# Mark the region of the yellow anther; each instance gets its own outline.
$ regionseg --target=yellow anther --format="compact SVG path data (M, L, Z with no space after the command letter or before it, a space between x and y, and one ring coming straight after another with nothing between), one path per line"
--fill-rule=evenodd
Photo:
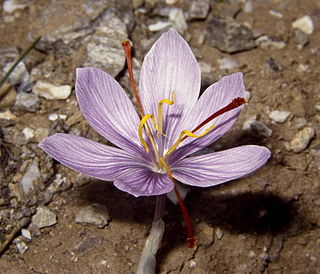
M156 122L154 116L151 114L146 114L141 120L139 126L138 133L141 144L143 145L147 152L148 154L149 152L149 148L146 142L143 138L143 127L146 126L147 121L150 119L151 119L154 127L157 131Z
M168 99L164 99L159 102L158 107L158 126L157 135L164 134L163 131L163 105L164 103L170 105L174 104L174 92L172 91L171 93L170 100Z
M160 168L164 167L166 171L168 176L169 176L170 180L174 182L174 179L171 171L164 158L160 158L160 160L159 158Z
M201 134L197 135L192 132L187 130L183 130L180 134L178 139L170 149L166 153L164 158L165 158L175 150L182 141L182 140L185 136L187 137L200 138L204 136L210 132L216 125L213 125L208 128Z

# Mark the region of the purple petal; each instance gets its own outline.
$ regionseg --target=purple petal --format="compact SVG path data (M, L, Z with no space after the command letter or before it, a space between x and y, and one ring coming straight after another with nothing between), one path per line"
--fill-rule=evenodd
M121 190L129 193L137 197L140 196L148 196L159 195L167 193L173 190L174 186L173 182L169 179L167 175L154 172L150 170L146 169L143 170L141 169L132 174L131 178L122 179L114 180L114 184L117 188Z
M219 184L239 178L252 172L261 167L270 158L271 153L267 148L253 145L246 146L242 146L223 151L212 153L204 155L186 158L176 163L177 164L172 168L173 177L185 184L203 187L213 186Z
M244 97L245 90L244 86L242 73L236 73L229 76L224 77L220 80L209 87L207 89L199 99L189 116L184 121L180 126L179 131L186 130L193 130L198 125L212 114L231 103L234 98L239 97ZM209 133L203 137L199 138L187 138L170 157L170 162L173 163L178 160L209 145L218 139L228 131L232 127L240 113L242 107L238 107L217 117L198 131L195 134L199 134L212 125L216 125L216 127Z
M119 147L134 153L143 151L143 150L138 137L138 127L140 120L129 98L119 84L108 74L98 69L92 68L82 68L77 69L76 92L77 97L82 113L94 129L112 143Z
M177 123L181 121L192 108L198 99L200 88L200 70L197 62L190 48L186 42L175 30L171 29L159 38L145 57L142 65L139 86L140 94L145 114L149 113L157 115L158 107L158 103L164 99L170 99L171 93L174 92L175 100L174 106L164 105L164 133L168 135L164 145L166 148L172 144L180 133L176 131Z
M120 177L128 177L139 169L146 168L147 163L143 160L129 153L117 148L101 144L78 136L67 134L56 134L44 139L38 146L52 157L70 168L87 175L100 179L108 181L112 181Z

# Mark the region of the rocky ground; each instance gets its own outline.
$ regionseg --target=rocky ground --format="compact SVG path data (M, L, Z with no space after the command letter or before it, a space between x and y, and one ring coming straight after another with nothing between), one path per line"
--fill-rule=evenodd
M257 144L267 146L272 152L272 158L264 167L251 176L213 188L206 189L192 188L185 201L189 210L199 244L196 250L186 248L184 225L179 208L168 201L164 219L166 226L162 247L158 255L158 273L320 273L320 143L317 137L320 133L320 34L320 4L318 0L195 0L131 0L66 0L9 0L2 3L0 22L0 77L37 36L42 35L42 39L10 76L7 85L11 87L7 93L1 92L0 111L0 244L8 246L1 255L0 265L1 273L134 273L145 240L151 225L155 201L152 197L135 198L116 189L112 184L92 179L64 167L47 156L37 145L45 137L58 132L70 133L104 142L102 138L90 128L79 110L74 93L75 67L95 66L111 74L129 91L127 72L121 41L129 38L134 44L134 68L137 79L143 57L153 43L167 28L175 27L190 44L201 66L203 88L224 76L237 71L243 71L249 101L233 129L211 148L218 150L244 144Z

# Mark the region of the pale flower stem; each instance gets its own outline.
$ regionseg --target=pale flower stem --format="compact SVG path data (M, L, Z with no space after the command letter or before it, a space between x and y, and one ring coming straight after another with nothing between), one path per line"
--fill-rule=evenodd
M162 220L162 216L163 216L166 198L166 195L161 195L156 197L156 205L154 217L151 228L150 233L145 243L139 262L136 274L154 274L156 267L156 254L161 244L162 238L164 231L164 223Z

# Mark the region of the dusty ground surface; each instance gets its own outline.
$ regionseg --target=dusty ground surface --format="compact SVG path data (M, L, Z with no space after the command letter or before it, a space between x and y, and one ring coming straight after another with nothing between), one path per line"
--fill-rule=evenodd
M158 273L320 273L320 143L317 137L320 133L320 34L320 5L318 0L275 0L245 1L210 1L210 11L203 18L187 20L187 29L182 29L183 36L187 39L204 69L203 86L207 85L232 72L242 71L251 98L233 129L211 148L222 149L244 144L260 144L272 150L272 157L262 169L248 177L213 188L192 188L185 201L191 217L199 244L196 250L186 248L184 224L179 208L168 201L164 218L166 226L162 247L158 255ZM36 146L42 138L57 132L68 132L104 142L102 138L91 129L81 115L73 92L67 99L51 100L39 96L35 109L19 107L16 102L18 94L29 90L18 91L17 84L0 101L1 113L10 110L14 116L0 119L1 134L0 239L2 243L13 233L15 238L2 255L0 261L0 273L134 273L152 221L155 199L151 197L135 198L118 190L110 183L87 178L53 161ZM191 1L177 1L172 5L155 1L134 1L135 7L128 1L93 1L97 7L88 5L89 1L36 1L19 1L26 4L25 8L10 12L1 11L0 26L0 48L6 52L9 47L26 48L36 35L42 34L44 42L29 54L24 62L34 81L43 81L58 85L74 85L74 67L94 63L95 59L85 58L88 41L102 41L102 48L112 44L115 50L127 34L135 46L136 72L151 44L161 33L148 30L149 25L159 21L168 21L164 8L180 8L187 16L190 12ZM240 24L246 24L253 33L256 40L265 35L270 43L230 54L213 47L209 42L210 38L202 39L213 16L229 18ZM82 208L93 203L104 205L108 209L111 219L104 228L76 223L74 218ZM41 206L57 216L56 223L37 230L31 218ZM308 14L314 26L312 33L295 33L292 22ZM112 74L127 88L129 84L121 52ZM31 190L27 193L21 187L21 181L32 163L38 166ZM101 24L107 24L102 15L106 12L117 17L119 22L107 27L107 43L98 39ZM275 122L271 113L275 110L290 112L284 122ZM222 67L219 60L230 57L236 64L227 69ZM31 240L21 235L21 227L31 231ZM53 113L64 115L54 121L47 118ZM244 127L255 115L257 121L250 127ZM108 71L109 63L95 64ZM121 21L124 27L120 34L109 33L121 28ZM261 131L261 125L270 128Z

